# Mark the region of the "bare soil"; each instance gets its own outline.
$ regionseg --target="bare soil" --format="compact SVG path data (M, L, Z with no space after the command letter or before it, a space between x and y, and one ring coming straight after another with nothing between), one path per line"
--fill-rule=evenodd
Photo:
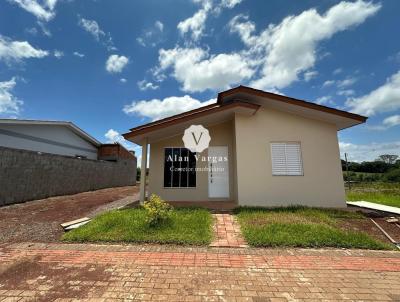
M60 264L49 265L48 263L40 263L40 257L27 257L18 259L14 262L4 263L0 266L0 288L17 289L27 291L42 289L43 296L37 296L31 301L54 301L59 298L72 297L79 299L87 297L89 293L93 294L95 289L100 296L106 289L102 290L101 286L93 289L93 283L106 281L110 278L111 273L107 271L107 265L86 265L79 268L75 267L70 267ZM65 280L79 280L79 282L73 281L66 282ZM72 286L76 283L80 283L75 286Z
M21 242L54 242L59 240L64 231L59 224L87 216L88 216L99 208L107 209L109 204L115 201L131 196L132 198L137 195L139 188L135 186L110 188L64 196L52 197L4 207L0 207L0 243Z

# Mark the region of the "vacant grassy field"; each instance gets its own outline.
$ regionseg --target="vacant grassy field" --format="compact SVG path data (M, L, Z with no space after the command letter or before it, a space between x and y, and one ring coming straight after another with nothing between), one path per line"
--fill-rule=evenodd
M236 213L244 236L248 243L253 246L262 247L270 246L275 247L280 246L303 247L338 247L351 248L374 249L393 249L390 245L376 240L365 233L350 231L340 227L342 219L365 219L365 217L358 213L336 210L320 209L300 207L288 207L286 208L263 209L259 208L243 208L237 209Z
M146 222L145 210L140 207L135 209L131 209L111 211L98 216L90 222L82 227L64 234L63 240L70 242L136 242L159 243L167 243L197 245L206 245L210 243L212 238L212 217L208 210L200 209L174 209L169 220L162 224L156 227L150 227Z
M357 183L351 184L351 191L346 187L346 195L348 201L358 201L362 200L396 207L400 207L400 183L392 183L372 182L370 183Z

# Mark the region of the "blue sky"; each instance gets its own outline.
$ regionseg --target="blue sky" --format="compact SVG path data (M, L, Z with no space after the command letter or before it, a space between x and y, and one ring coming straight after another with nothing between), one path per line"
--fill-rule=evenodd
M141 148L125 143L120 135L137 125L213 102L219 91L242 84L370 116L368 124L339 132L341 151L348 152L353 160L371 160L383 153L400 154L400 39L398 39L400 2L395 0L381 1L257 1L247 0L139 1L8 0L0 2L0 117L72 121L101 141L120 141L139 152Z

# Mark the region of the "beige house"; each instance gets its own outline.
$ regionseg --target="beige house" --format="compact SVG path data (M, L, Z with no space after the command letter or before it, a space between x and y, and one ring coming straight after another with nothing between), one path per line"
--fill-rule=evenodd
M345 207L345 196L337 135L337 131L365 122L367 118L362 116L312 103L243 86L220 92L216 103L134 128L123 136L128 140L142 146L142 167L147 166L147 153L149 152L148 194L156 193L169 202L179 203L192 202L199 204L230 204L236 206L277 206L300 205L324 207ZM185 130L192 125L201 125L208 130L211 140L208 148L201 152L193 153L185 148L182 138ZM141 181L141 203L145 198L145 181ZM192 134L197 143L203 135ZM147 178L142 168L142 180Z

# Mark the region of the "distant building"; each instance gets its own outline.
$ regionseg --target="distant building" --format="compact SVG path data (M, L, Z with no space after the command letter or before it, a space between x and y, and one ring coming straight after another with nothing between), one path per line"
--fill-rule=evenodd
M101 145L101 143L71 122L57 121L24 120L10 119L0 119L0 146L11 148L27 150L76 157L80 157L90 159L98 159L98 149Z

